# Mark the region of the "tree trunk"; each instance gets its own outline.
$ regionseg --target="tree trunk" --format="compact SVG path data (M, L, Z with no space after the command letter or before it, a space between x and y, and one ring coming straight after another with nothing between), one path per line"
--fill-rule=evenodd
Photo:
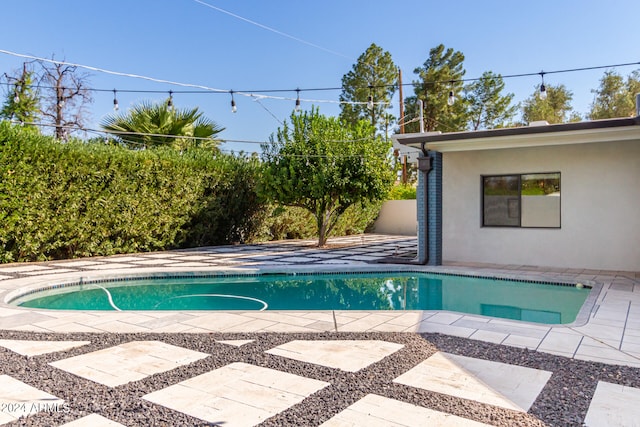
M320 223L318 229L319 230L319 234L318 247L324 247L326 244L327 239L326 232L326 225L323 221L321 225Z
M315 213L317 223L318 233L318 246L322 247L326 246L329 221L330 211L323 206Z

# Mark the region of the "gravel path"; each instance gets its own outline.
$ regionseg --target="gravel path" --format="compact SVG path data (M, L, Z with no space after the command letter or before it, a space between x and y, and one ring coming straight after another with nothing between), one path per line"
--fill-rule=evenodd
M85 340L92 344L65 351L27 358L0 346L0 374L6 374L66 401L69 411L36 414L5 425L55 426L95 413L128 426L198 426L211 425L198 419L143 400L143 395L234 362L243 362L288 372L332 383L298 404L263 422L260 426L314 426L319 425L369 393L375 394L453 414L496 426L581 426L598 380L640 388L640 369L575 360L527 350L437 334L371 333L282 334L276 333L238 334L46 334L0 331L0 338L36 340ZM394 379L437 351L553 371L552 376L527 414L394 383ZM158 340L174 345L210 354L206 359L112 389L47 365L54 361L95 351L134 340ZM293 340L317 340L323 339L380 340L404 344L404 348L380 361L355 373L351 373L268 354L264 351ZM237 347L221 344L215 340L254 339L253 343Z

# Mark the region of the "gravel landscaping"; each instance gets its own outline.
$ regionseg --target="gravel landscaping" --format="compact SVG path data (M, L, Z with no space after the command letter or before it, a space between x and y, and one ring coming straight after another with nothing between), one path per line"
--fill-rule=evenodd
M372 393L497 426L581 426L598 380L640 388L640 369L581 361L518 348L436 334L384 333L348 333L296 334L269 333L247 334L93 334L86 333L54 334L0 331L0 339L33 340L69 340L88 341L92 344L64 351L29 358L0 347L0 372L62 399L66 402L63 410L37 413L5 425L55 426L95 413L128 426L206 426L207 422L144 400L142 396L234 362L242 362L287 372L331 383L298 404L259 424L263 426L317 426L366 395ZM393 379L417 365L437 351L545 370L553 374L527 414L394 383ZM209 354L210 356L187 365L114 388L99 384L52 367L48 363L136 340L151 341L155 340ZM293 340L329 340L333 339L380 340L404 344L401 350L355 373L315 365L265 353L269 349ZM237 347L221 344L217 340L254 339L252 343Z

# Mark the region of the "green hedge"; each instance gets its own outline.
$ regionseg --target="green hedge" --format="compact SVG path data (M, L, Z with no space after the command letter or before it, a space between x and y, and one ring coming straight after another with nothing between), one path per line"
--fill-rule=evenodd
M216 154L206 150L190 150L183 153L170 149L135 151L96 142L73 141L62 143L35 130L0 122L0 262L31 261L138 252L234 243L295 238L315 238L317 234L315 221L310 213L299 208L279 207L267 204L257 196L256 189L260 166L257 158ZM378 214L381 203L350 206L336 226L333 235L359 234L366 231Z
M390 200L403 200L416 199L417 189L416 187L410 184L395 184L391 189L388 198Z
M12 126L3 121L0 125L0 256L0 262L43 260L221 244L253 239L260 226L264 210L254 191L258 165L257 159L216 154L205 150L194 150L181 153L171 149L136 151L101 144L76 141L61 143L36 131Z

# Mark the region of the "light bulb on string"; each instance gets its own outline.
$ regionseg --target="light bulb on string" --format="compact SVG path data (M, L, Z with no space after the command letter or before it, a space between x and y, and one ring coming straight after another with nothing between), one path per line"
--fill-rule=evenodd
M64 107L65 103L64 96L65 89L63 86L61 89L61 95L58 96L57 100L57 104L59 108L60 108Z
M544 72L540 72L541 77L542 81L540 86L539 97L542 100L546 100L547 98L547 93L546 88L544 84Z
M20 98L18 92L16 91L14 95L13 101L15 102L13 103L18 103L20 102Z
M455 96L453 90L450 90L449 93L447 101L447 103L450 107L451 106L455 103Z
M300 93L300 89L296 89L297 95L297 96L295 104L295 112L299 112L301 109Z
M236 113L237 112L237 108L236 103L234 97L234 91L232 90L230 91L231 97L231 109L232 113Z
M173 106L172 90L169 90L169 97L167 101L167 107L172 108Z
M373 92L373 86L371 85L369 85L369 92L367 104L367 108L371 110L374 108L374 103Z
M116 95L116 91L114 88L113 93L114 93L113 106L114 111L118 111L119 109L119 104Z

